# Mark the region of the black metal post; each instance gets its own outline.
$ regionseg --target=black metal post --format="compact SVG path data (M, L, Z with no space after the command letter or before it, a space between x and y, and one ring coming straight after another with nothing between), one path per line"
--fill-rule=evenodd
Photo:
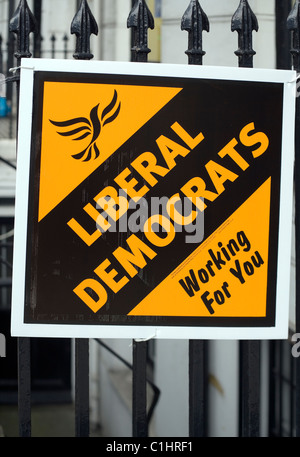
M147 357L147 342L138 342L134 340L133 343L133 367L132 400L132 433L133 437L148 437L147 405L146 387L147 385L146 369Z
M75 342L75 433L76 437L89 437L89 339L76 339ZM91 60L93 56L90 51L90 40L91 34L98 35L98 25L88 5L86 0L82 0L78 10L73 19L71 26L71 33L76 35L76 49L73 58L81 60Z
M208 418L207 398L208 388L208 366L207 362L208 342L201 340L190 340L189 343L189 437L203 437L207 436L208 430L207 424Z
M147 375L146 377L148 344L146 341L138 342L133 340L133 374L132 397L132 431L133 437L148 437L147 399L146 391L147 385ZM131 61L136 62L147 62L149 52L151 51L148 47L148 28L154 29L154 19L145 1L146 0L136 0L132 2L132 7L127 20L127 27L132 29L132 48Z
M286 26L286 20L291 10L291 0L276 0L276 69L291 69L291 57L290 52L291 38L290 33Z
M27 437L31 436L31 361L30 338L18 338L18 396L19 418L19 431L20 437ZM17 49L15 53L17 60L17 65L20 66L22 57L31 57L31 53L29 49L29 36L35 29L35 19L28 6L26 0L20 0L19 4L15 12L10 21L10 26L9 31L15 33L17 37ZM18 69L14 80L17 86L17 106L19 106L19 90L20 82L19 71Z
M12 32L11 34L10 27L10 23L8 26L8 31L7 52L7 77L8 75L8 70L14 66L14 36ZM12 103L13 95L13 93L12 84L8 84L6 90L6 97L8 102ZM8 16L9 18L13 17L13 16L15 9L15 2L14 0L10 0L8 4Z
M240 341L240 422L240 435L243 437L260 437L260 341Z
M68 57L68 43L69 39L67 35L65 34L63 38L64 44L64 59L67 59Z
M53 33L50 39L51 41L51 58L54 59L55 57L55 50L56 38L54 34Z
M244 437L258 437L260 434L260 341L240 341L240 431L240 435ZM248 0L240 0L239 6L232 18L231 30L238 32L238 38L239 48L235 53L239 59L239 67L253 68L253 56L256 54L252 47L252 31L258 31L258 24L257 19L250 7Z
M89 339L75 339L75 437L89 437Z
M35 20L36 18L36 32L34 35L34 51L33 53L35 58L40 58L41 56L41 33L42 13L42 0L34 0L34 11L33 9Z
M296 276L296 333L300 333L300 247L300 107L299 90L298 90L296 102L295 135L295 172L294 176L295 196L295 238ZM292 42L291 53L293 61L293 67L299 76L300 70L300 1L296 0L294 6L289 15L287 21L287 27L292 35ZM295 406L295 436L300 438L300 358L295 358Z
M189 437L203 437L207 435L207 362L208 342L200 340L190 340L189 343ZM190 65L202 65L204 53L202 46L203 43L202 36L204 30L209 32L209 21L207 16L201 7L198 0L191 0L187 9L182 18L181 25L181 29L188 31L188 48L186 52Z
M19 426L19 437L31 437L31 359L30 342L30 338L18 338L18 404Z

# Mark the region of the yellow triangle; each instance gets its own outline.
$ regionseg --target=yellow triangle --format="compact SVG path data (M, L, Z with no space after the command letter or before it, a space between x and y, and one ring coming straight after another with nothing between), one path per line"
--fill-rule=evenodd
M54 208L85 179L173 98L183 89L179 88L123 85L79 83L45 82L44 89L42 132L40 176L39 209L39 221L44 217ZM99 135L91 145L91 160L83 161L88 157L89 145L94 136L95 128L91 120L92 108L102 126ZM82 127L86 128L75 134L65 136L65 132L70 132ZM68 126L56 125L73 119L78 119ZM80 159L71 157L80 153L86 149L86 154ZM90 134L84 138L77 139L86 133ZM115 116L113 121L104 122ZM101 154L96 158L97 149Z
M205 241L174 271L164 280L140 303L128 314L138 316L186 316L205 317L209 316L224 317L264 317L266 313L266 305L268 270L269 225L270 211L271 177L227 219L222 226ZM207 267L207 262L211 257L208 251L211 249L216 254L220 249L219 243L228 250L227 245L230 239L237 240L237 233L240 233L238 245L239 251L218 270L214 263L215 277L211 276ZM207 277L203 269L209 276L208 282L204 283L198 280L200 288L191 298L179 283L179 280L189 276L191 269L199 280L198 270L206 282ZM229 270L235 266L236 259L240 264L244 281L243 285ZM208 308L200 297L208 291L207 300L213 299L212 306L214 313L210 313ZM264 263L259 266L255 266L251 258L257 251ZM223 304L217 303L213 294L217 291L221 291L225 300ZM247 239L251 246L248 252L244 251L244 246L248 248ZM224 282L228 283L228 288L222 289ZM249 274L245 272L244 262L249 262L245 266ZM217 294L217 299L221 302L221 295ZM225 290L229 293L230 297L226 297ZM253 265L253 275L250 263ZM225 257L221 253L223 261Z

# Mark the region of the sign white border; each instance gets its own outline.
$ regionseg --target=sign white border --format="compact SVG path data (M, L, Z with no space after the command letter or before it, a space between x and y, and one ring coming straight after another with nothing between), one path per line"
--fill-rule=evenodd
M169 339L284 339L288 338L289 294L291 259L292 210L293 204L294 131L296 86L296 72L287 70L254 69L223 67L165 64L114 62L38 59L22 59L21 68L18 142L16 188L15 223L11 331L12 336L35 337L99 338L125 338L147 340L152 338ZM35 71L109 74L210 79L284 83L281 186L279 228L278 263L276 305L276 319L274 327L217 327L139 326L131 325L121 326L73 324L24 324L25 283L28 207L33 99L33 80Z

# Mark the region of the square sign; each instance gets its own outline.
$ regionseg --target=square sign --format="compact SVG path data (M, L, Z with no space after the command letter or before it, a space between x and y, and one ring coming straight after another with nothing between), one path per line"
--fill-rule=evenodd
M287 338L288 325L293 186L295 92L295 72L177 65L23 59L21 72L12 313L12 334L16 336L132 338L239 339Z

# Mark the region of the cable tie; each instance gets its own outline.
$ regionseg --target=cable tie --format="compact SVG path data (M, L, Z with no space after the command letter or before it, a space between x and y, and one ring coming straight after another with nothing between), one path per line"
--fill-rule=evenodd
M14 74L20 69L24 69L33 70L35 69L35 67L19 66L17 67L13 67L9 69L9 73L10 72Z

